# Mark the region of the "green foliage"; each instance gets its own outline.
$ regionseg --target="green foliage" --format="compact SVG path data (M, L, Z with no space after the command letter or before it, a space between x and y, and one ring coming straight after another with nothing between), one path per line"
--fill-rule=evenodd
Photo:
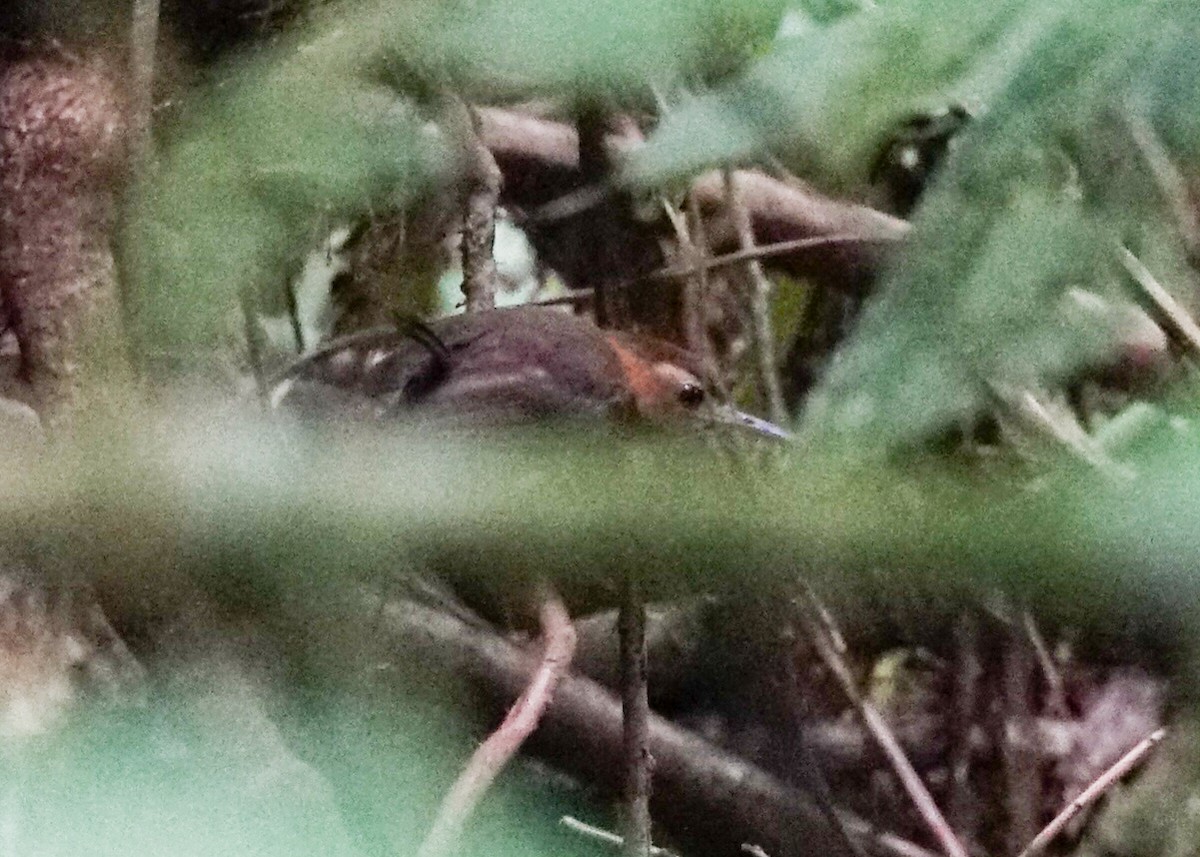
M898 119L963 98L983 109L920 211L913 238L884 282L841 360L806 412L807 434L890 448L919 439L977 411L999 393L1061 379L1103 360L1119 333L1107 319L1079 307L1077 288L1109 301L1130 293L1128 277L1117 265L1119 247L1126 245L1181 294L1196 286L1180 221L1155 151L1187 170L1197 161L1193 103L1200 76L1186 33L1197 33L1196 10L1174 1L1132 5L1111 0L1080 0L1065 4L1002 3L987 6L920 0L844 17L832 27L781 41L741 79L674 112L629 164L630 181L657 181L706 166L775 150L806 175L842 192L863 187L873 152Z
M187 361L202 355L229 326L239 294L279 289L306 253L333 227L377 206L402 202L428 183L445 158L436 139L421 130L422 119L413 105L379 81L377 67L390 25L399 26L398 15L374 17L363 7L355 18L333 16L268 51L224 69L206 91L191 97L179 127L169 130L157 168L149 170L134 195L125 243L131 282L130 300L133 331L144 353Z
M715 3L704 0L571 0L551 4L540 0L462 0L442 5L410 43L406 62L418 56L430 72L473 93L535 94L649 103L649 87L669 85L727 71L747 57L750 48L771 38L784 7L782 0L743 0Z
M1154 23L1169 14L1179 24L1190 18L1195 33L1195 12L1096 4L1052 29L1032 49L1005 90L999 93L921 212L912 246L884 283L879 296L810 410L809 429L815 434L848 432L855 437L871 436L882 445L912 441L978 409L1000 391L1063 379L1087 366L1099 364L1119 333L1105 318L1069 305L1068 288L1079 288L1111 300L1131 293L1129 277L1118 264L1123 244L1145 257L1156 275L1183 295L1197 286L1167 187L1155 173L1154 157L1134 136L1141 127L1175 142L1168 157L1184 166L1196 163L1196 143L1172 132L1180 106L1161 101L1165 88L1185 76L1200 85L1200 68L1181 43L1160 39ZM1161 76L1169 55L1172 81Z
M719 163L744 159L773 150L800 173L836 191L861 186L874 153L889 129L901 120L958 99L988 99L1006 78L1030 42L1062 14L1061 7L1015 0L987 5L941 0L917 0L845 16L832 26L781 39L740 78L673 111L629 165L629 179L636 182L659 181Z

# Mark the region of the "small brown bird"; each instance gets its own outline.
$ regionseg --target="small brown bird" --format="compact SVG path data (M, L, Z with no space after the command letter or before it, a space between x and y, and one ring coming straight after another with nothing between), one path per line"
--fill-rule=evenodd
M708 401L698 361L686 351L668 343L619 331L601 329L587 319L544 307L530 306L447 317L430 323L411 322L358 333L336 340L294 364L276 381L271 398L274 405L307 418L345 417L373 420L420 415L476 424L493 425L556 419L670 425L710 422L729 424L777 438L789 437L780 427Z
M280 377L271 396L275 405L308 420L356 418L372 422L403 417L448 420L451 425L494 425L562 420L667 426L719 421L782 439L788 434L774 425L708 402L699 364L689 353L668 343L601 328L586 319L544 307L527 307L470 313L429 323L405 322L393 328L362 332L337 340L297 362ZM442 857L452 851L458 833L485 789L536 726L573 654L575 637L566 608L552 585L517 586L522 602L536 601L544 645L539 667L501 725L476 750L443 801L431 830L418 852L421 857ZM512 598L503 581L470 576L453 587L457 595L486 614ZM442 570L450 580L457 580L453 570Z

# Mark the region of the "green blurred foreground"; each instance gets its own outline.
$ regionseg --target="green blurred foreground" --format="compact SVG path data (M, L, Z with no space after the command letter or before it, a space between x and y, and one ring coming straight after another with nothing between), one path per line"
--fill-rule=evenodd
M4 830L39 853L196 853L330 854L417 841L465 746L444 701L409 696L402 679L382 681L370 664L403 663L363 650L362 616L346 609L362 590L387 593L403 572L433 568L505 582L544 572L571 587L628 571L645 577L656 596L701 591L766 591L802 575L834 598L927 592L943 599L996 587L1032 599L1043 617L1067 619L1088 629L1142 622L1195 629L1199 454L1194 431L1146 423L1149 445L1134 482L1107 482L1090 469L1051 473L1038 490L972 487L940 467L856 466L836 451L795 447L776 465L734 464L695 444L555 433L464 441L395 434L312 438L262 420L228 415L219 421L165 415L155 431L108 425L43 459L12 463L1 476L0 515L10 556L37 555L51 571L89 574L110 603L176 605L196 590L226 613L270 629L281 650L265 658L239 639L162 642L157 657L180 668L155 673L146 705L82 720L63 733L8 749ZM539 829L552 840L535 848L594 848L553 830L563 796L540 794L534 812L514 794L489 801L491 815L474 827L482 853L526 853ZM225 659L249 652L270 667L249 681ZM297 760L316 761L327 783Z

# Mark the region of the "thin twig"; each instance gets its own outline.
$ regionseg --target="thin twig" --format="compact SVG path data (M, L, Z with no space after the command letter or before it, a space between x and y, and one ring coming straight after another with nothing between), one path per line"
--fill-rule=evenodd
M552 699L556 687L569 668L575 648L575 632L568 613L560 597L546 586L540 595L539 616L544 649L536 672L499 727L478 747L439 807L437 818L418 852L418 857L443 857L451 852L465 822L489 786L535 728Z
M1166 735L1166 729L1160 728L1141 741L1108 769L1062 810L1020 853L1017 857L1032 857L1045 849L1070 822L1079 813L1094 802L1116 783L1134 769Z
M685 325L689 350L700 356L710 377L717 380L721 375L708 332L708 311L712 293L709 272L705 265L709 251L704 221L696 194L688 194L686 227L678 237L694 273L685 283L684 292Z
M842 656L837 652L818 620L808 611L802 609L795 612L812 641L819 656L841 686L844 693L856 710L865 727L882 750L925 824L947 857L967 857L967 852L950 827L924 784L903 751L893 732L875 707L861 695L849 667ZM810 592L807 599L813 612L823 609L814 594Z
M1189 192L1187 179L1172 160L1161 139L1142 112L1127 105L1124 117L1132 138L1144 159L1168 205L1189 255L1194 259L1200 247L1200 222Z
M975 838L978 821L977 803L971 780L972 734L975 728L979 701L979 687L982 674L979 652L979 629L976 614L970 610L964 610L956 619L954 629L955 664L953 702L950 727L950 739L948 815L959 835L969 842Z
M1026 609L1022 611L1021 618L1025 633L1032 645L1047 686L1047 698L1046 707L1049 713L1055 717L1068 718L1070 714L1064 680L1044 638L1037 626L1031 612Z
M855 245L877 243L900 243L905 237L894 235L865 235L849 233L842 233L815 237L795 239L769 244L760 245L709 258L703 265L709 270L743 263L750 260L760 260L812 249L824 249L841 245ZM691 268L680 269L664 268L639 277L635 282L670 280L691 275Z
M590 236L592 240L584 245L589 260L590 278L595 285L595 298L592 305L596 323L603 328L624 328L628 315L628 301L623 291L614 287L616 267L612 263L613 253L620 252L613 246L619 239L613 233L612 223L604 223L604 217L597 221L597 230ZM581 107L576 120L579 172L584 185L607 185L610 181L612 166L607 139L611 126L611 118L599 105L593 104ZM612 204L608 196L596 201L604 208L609 208Z
M1001 692L1002 700L996 738L1000 751L1008 825L1006 831L1009 848L1015 852L1022 842L1027 842L1037 829L1038 813L1042 803L1041 774L1033 740L1033 717L1031 692L1034 664L1030 647L1022 635L1014 630L1006 639L1002 656Z
M1051 439L1082 462L1094 468L1105 477L1116 482L1125 482L1134 478L1137 474L1130 466L1114 460L1097 440L1089 434L1079 422L1077 415L1064 402L1046 401L1032 390L1024 389L1008 392L995 385L989 385L996 400L1005 408L1008 415L1018 420L1021 427Z
M499 279L494 255L495 217L500 195L502 175L493 155L480 139L477 118L471 108L459 101L454 109L467 113L458 130L463 137L469 187L464 206L461 252L463 277L462 288L468 312L494 308Z
M1120 246L1119 255L1123 266L1142 290L1175 327L1192 351L1200 355L1200 328L1187 310L1178 303L1175 299L1157 280L1146 266L1126 246Z
M560 824L590 838L619 847L624 845L624 838L616 833L588 824L572 816L567 815L560 818ZM676 857L675 853L668 849L652 845L650 849L650 857Z
M806 580L801 580L800 584L808 597L808 601L835 652L840 656L844 656L848 651L848 647L832 613L820 598L810 583Z
M787 707L791 715L791 739L794 762L793 769L797 771L812 795L818 807L845 848L847 853L853 857L866 857L866 851L851 834L835 806L832 789L806 733L808 699L803 691L801 675L797 665L797 655L794 645L785 649L783 669ZM797 642L794 627L789 624L786 631L793 643ZM804 843L798 843L797 851L802 851Z
M777 366L773 328L770 311L774 287L757 259L747 259L741 263L746 276L748 289L747 300L750 311L751 344L755 359L760 396L772 421L782 424L787 417ZM744 252L755 250L755 241L750 217L739 193L734 171L727 167L723 171L726 200L738 238L739 249Z
M651 766L649 747L649 709L646 643L646 606L634 571L627 571L624 576L619 618L619 633L622 686L623 740L626 782L624 791L625 805L623 854L627 857L649 857L652 837L650 812Z
M895 237L841 234L810 238L796 239L769 244L757 245L749 250L740 250L702 260L699 264L706 272L742 263L748 260L770 258L810 250L818 250L848 244L881 243L894 243L903 239ZM649 282L659 282L692 277L695 273L694 267L689 263L686 267L664 267L641 276L609 285L610 289L627 289ZM533 302L541 305L574 305L591 301L594 296L592 289L577 289L569 295L544 299Z
M153 86L156 60L155 54L158 37L160 10L160 0L134 0L130 28L130 52L129 56L131 132L131 157L136 170L140 171L146 163L151 151L150 139L153 108Z

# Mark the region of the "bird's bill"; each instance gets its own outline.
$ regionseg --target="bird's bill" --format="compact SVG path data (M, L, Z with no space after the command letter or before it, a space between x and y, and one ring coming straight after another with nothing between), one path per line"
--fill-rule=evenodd
M729 425L777 440L785 441L794 439L792 433L774 423L744 412L729 408L715 408L713 414L715 421L722 424Z

